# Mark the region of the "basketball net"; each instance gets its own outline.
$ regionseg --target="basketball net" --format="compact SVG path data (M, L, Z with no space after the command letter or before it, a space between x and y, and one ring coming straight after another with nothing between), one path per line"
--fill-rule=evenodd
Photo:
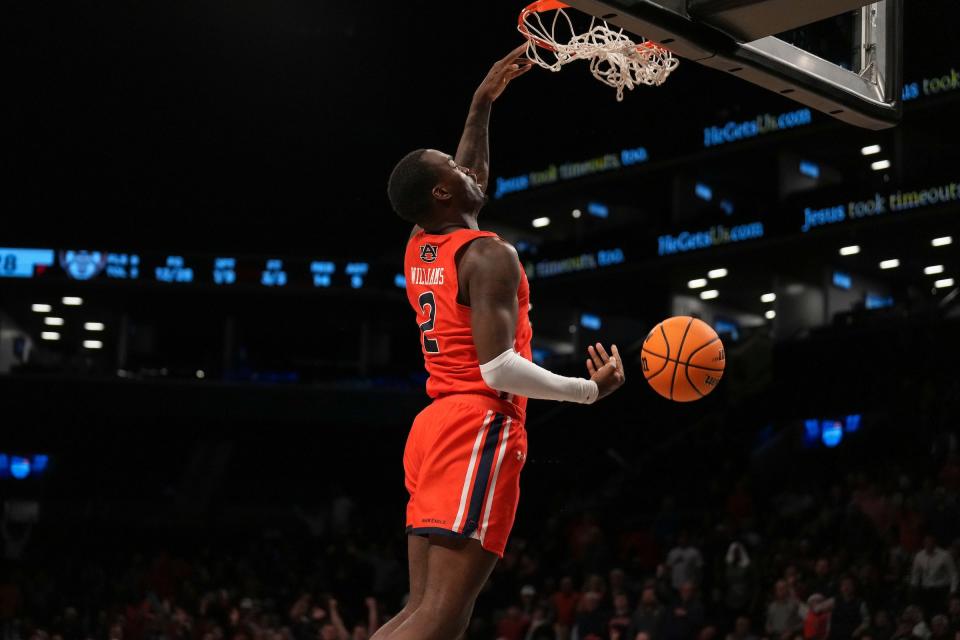
M518 29L528 40L526 55L531 61L544 68L556 72L573 60L589 60L591 72L596 79L616 89L618 101L622 101L625 88L631 90L639 85L660 86L680 63L670 51L643 39L638 43L633 41L620 30L611 29L606 21L593 17L588 30L578 33L573 21L566 11L569 6L557 0L538 0L524 8L519 17ZM552 16L543 16L552 10Z

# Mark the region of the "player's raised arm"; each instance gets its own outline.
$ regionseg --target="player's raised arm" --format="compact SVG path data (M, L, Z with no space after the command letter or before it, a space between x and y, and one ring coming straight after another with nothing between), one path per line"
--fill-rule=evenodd
M475 240L461 260L461 284L470 303L472 331L482 376L486 384L496 390L530 398L574 402L589 404L613 392L625 382L623 365L615 346L611 358L599 343L596 349L590 346L589 379L559 376L527 360L513 350L518 312L517 288L520 281L520 266L514 248L496 238Z
M526 42L512 51L505 57L494 64L475 92L463 132L454 160L458 165L469 168L476 175L477 181L485 192L488 184L489 168L489 149L488 130L490 113L492 104L502 93L511 80L529 71L533 64L522 54L527 47Z

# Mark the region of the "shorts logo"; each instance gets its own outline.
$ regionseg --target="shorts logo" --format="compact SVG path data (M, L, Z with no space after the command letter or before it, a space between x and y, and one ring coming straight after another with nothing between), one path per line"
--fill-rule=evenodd
M520 462L524 462L526 458L526 454L522 451L521 450L517 450L516 455L517 460Z
M425 244L420 246L420 258L423 262L432 263L437 259L438 253L438 245Z

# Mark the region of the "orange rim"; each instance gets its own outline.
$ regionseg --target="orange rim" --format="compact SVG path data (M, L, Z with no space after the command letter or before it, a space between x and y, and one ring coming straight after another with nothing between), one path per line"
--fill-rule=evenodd
M521 11L518 21L518 29L525 37L536 45L554 52L555 50L554 46L550 43L535 36L528 31L525 21L529 15L536 13L570 7L559 0L536 0L528 5Z
M555 52L555 48L551 43L540 38L530 33L526 25L526 20L531 14L560 9L570 8L569 5L559 0L536 0L525 7L521 10L518 20L518 28L521 34L537 46ZM657 49L666 50L666 49L650 41L646 41L637 45L636 49Z

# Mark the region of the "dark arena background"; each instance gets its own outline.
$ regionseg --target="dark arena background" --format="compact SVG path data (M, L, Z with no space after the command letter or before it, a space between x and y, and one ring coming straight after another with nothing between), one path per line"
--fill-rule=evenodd
M2 217L0 224L0 533L0 632L5 640L362 640L402 608L407 590L402 453L411 421L428 402L417 324L404 294L403 249L411 227L391 211L385 183L397 159L418 146L454 151L474 90L492 63L522 41L515 27L520 4L371 3L141 0L134 2L8 3L0 24L5 55ZM515 245L531 284L534 361L563 375L583 376L586 345L616 342L624 356L627 384L596 406L530 401L529 447L517 520L504 558L478 597L467 639L749 640L960 639L960 294L960 56L956 48L960 10L955 0L907 0L903 13L903 116L898 126L877 131L856 127L723 73L684 60L663 87L629 90L621 103L579 63L555 75L539 68L514 81L492 108L490 200L479 222ZM674 315L694 315L714 327L726 345L726 373L714 392L695 403L675 403L656 395L641 375L640 345L652 326Z

